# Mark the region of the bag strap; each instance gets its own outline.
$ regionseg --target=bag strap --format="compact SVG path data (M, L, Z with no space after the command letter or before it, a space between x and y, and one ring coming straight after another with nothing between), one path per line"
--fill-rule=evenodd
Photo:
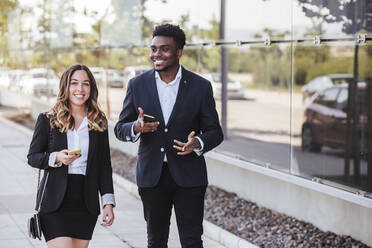
M43 198L45 190L49 175L49 172L47 172L47 174L43 189L40 200L39 205L37 210L38 214L40 211L41 205ZM41 169L39 169L38 178L38 187L37 192L39 191L40 183L40 179ZM36 200L36 205L37 203L37 198Z

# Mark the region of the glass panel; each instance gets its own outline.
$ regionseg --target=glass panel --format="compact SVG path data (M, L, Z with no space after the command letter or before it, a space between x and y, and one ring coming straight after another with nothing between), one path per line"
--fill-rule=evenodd
M107 10L103 18L101 26L101 30L102 36L101 45L107 45L116 47L120 46L124 46L132 44L140 45L142 36L141 23L141 0L111 0L111 6Z
M218 40L218 29L214 29L210 30L211 27L218 27L218 21L220 18L220 0L211 0L207 1L191 0L186 1L172 0L163 1L155 0L145 1L144 20L143 24L147 31L145 38L148 44L151 39L151 36L154 25L166 22L180 25L185 30L188 43L193 42L199 42L202 40Z
M74 16L73 3L72 1L49 0L49 4L51 9L50 14L51 12L50 20L44 19L49 23L45 26L50 25L50 34L49 38L51 47L71 47L73 44L73 29L74 25L72 21Z
M356 48L355 41L341 41L325 43L315 46L312 42L291 44L289 38L302 39L316 36L338 38L349 38L357 34L372 34L372 1L294 0L270 1L259 0L241 1L226 1L226 40L256 41L268 37L286 42L267 46L227 46L228 61L228 95L227 116L228 138L217 150L228 155L311 179L319 178L326 182L357 188L372 192L372 166L366 161L372 161L372 120L372 94L369 86L372 82L372 46L369 42ZM35 93L30 82L41 79L48 82L44 91L37 92L41 97L54 101L59 76L70 64L79 63L88 65L94 73L100 89L99 102L108 117L115 120L121 110L127 83L133 77L151 68L148 46L151 40L154 25L166 22L177 23L185 30L188 43L198 43L206 41L219 41L220 0L204 1L151 0L75 1L66 0L62 1L50 0L36 1L22 0L18 6L8 6L5 26L9 29L2 32L0 44L1 54L0 87L25 93ZM218 111L221 112L220 76L221 66L221 46L186 46L180 63L185 67L209 79L212 83ZM354 61L357 57L358 78L354 80Z
M270 38L282 38L285 36L290 37L291 23L291 16L292 0L268 1L258 0L240 1L237 0L233 1L226 1L226 39L234 41L235 40L250 40L262 37L270 36Z
M229 68L227 89L228 91L227 114L228 138L217 148L219 152L261 165L284 171L289 171L290 143L290 87L291 53L290 45L262 47L235 46L227 47L229 59ZM220 47L202 48L200 58L200 70L203 76L212 81L217 108L221 117L220 82L220 58L219 53Z
M371 192L371 169L368 164L368 156L370 148L368 141L368 130L369 121L368 114L372 105L368 103L368 88L371 72L367 69L370 65L371 45L360 46L358 50L346 43L341 42L334 45L310 46L296 45L294 53L294 65L295 91L293 95L293 128L292 132L293 138L293 158L291 166L292 173L309 178L321 178L325 184L335 184L339 187L345 185ZM356 55L358 59L357 68L359 76L356 84L353 65ZM322 60L317 60L315 55L325 55ZM302 63L304 59L313 66L309 67ZM300 141L294 137L301 137ZM301 94L299 87L304 83L301 88ZM299 101L302 97L303 101Z
M117 120L122 109L122 104L125 97L127 85L130 79L152 68L149 58L150 49L146 47L142 48L138 47L139 48L123 49L116 49L111 51L109 60L110 64L103 67L111 69L105 70L107 74L109 96L110 112L110 119Z

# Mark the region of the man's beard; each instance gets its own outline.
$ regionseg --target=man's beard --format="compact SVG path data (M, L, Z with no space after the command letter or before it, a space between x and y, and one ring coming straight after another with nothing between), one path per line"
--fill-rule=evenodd
M164 72L169 70L172 66L167 66L165 67L160 69L156 69L154 66L155 71L160 72Z
M170 71L171 69L179 66L179 63L175 63L175 64L170 65L163 67L165 68L157 69L155 68L155 64L154 67L155 71L159 72L163 72Z

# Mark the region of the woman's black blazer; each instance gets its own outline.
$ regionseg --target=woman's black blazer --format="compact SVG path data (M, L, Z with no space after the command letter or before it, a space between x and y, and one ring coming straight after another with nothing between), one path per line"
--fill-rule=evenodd
M45 113L41 113L38 117L27 157L29 165L36 168L42 169L50 173L45 173L41 181L40 188L37 198L36 209L38 208L41 196L41 192L48 174L49 174L44 194L41 205L40 212L47 213L57 210L61 204L65 194L67 184L68 166L66 165L56 168L49 167L48 162L50 153L67 149L67 137L66 133L62 133L57 129L50 127L49 120ZM91 130L89 132L89 145L86 174L84 188L84 199L87 207L90 213L98 215L100 212L100 208L98 192L102 195L109 193L113 193L113 187L112 172L108 134L108 130L102 132Z

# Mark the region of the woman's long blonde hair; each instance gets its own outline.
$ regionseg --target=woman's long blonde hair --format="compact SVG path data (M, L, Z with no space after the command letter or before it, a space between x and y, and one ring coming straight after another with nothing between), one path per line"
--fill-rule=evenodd
M86 103L88 114L87 112L88 126L89 130L94 130L102 132L106 130L108 126L108 123L105 115L100 109L97 102L98 94L98 90L96 82L93 75L87 66L79 64L75 64L68 68L63 74L60 81L59 86L59 91L57 101L53 108L47 114L50 119L50 126L53 128L58 128L60 132L67 133L68 129L73 129L74 125L74 119L71 113L69 98L69 89L71 77L74 72L78 70L82 70L86 71L89 79L90 85L90 95Z

